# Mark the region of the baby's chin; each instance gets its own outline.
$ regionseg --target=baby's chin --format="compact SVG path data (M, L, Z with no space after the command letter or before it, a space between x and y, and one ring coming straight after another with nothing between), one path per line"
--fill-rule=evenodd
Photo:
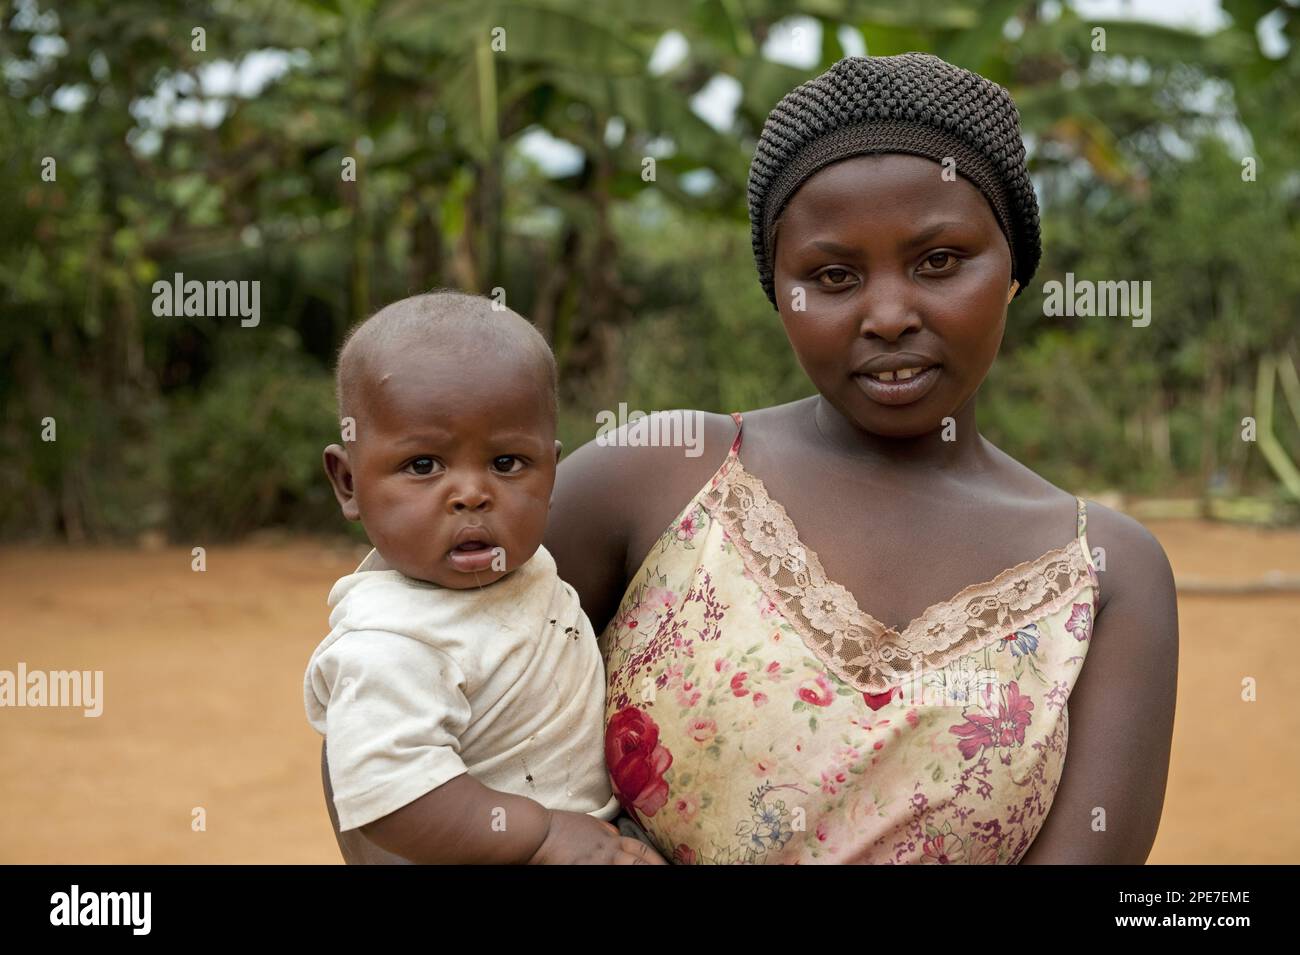
M380 553L380 557L387 568L396 570L412 579L434 584L449 589L473 589L485 587L504 579L525 562L510 554L501 545L467 552L446 551L431 564L427 562L394 560ZM536 552L540 543L527 551L530 559Z
M489 569L485 571L464 572L448 571L438 572L428 581L448 589L476 589L488 586L510 575L511 570L498 570L494 571Z
M514 568L493 570L490 566L481 570L461 570L452 566L444 555L441 566L415 565L389 565L407 577L449 589L472 589L481 588L497 582L510 574Z

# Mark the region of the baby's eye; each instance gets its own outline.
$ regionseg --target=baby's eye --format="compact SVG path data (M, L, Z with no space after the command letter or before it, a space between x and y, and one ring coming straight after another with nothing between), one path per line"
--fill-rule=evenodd
M410 462L408 466L413 473L423 475L427 475L433 472L435 462L433 458L429 457L418 457Z
M493 459L493 467L503 473L514 473L523 468L524 462L519 458L513 455L502 455Z
M927 266L929 266L929 271L948 271L955 267L959 260L956 256L949 252L935 252L928 256L924 261Z

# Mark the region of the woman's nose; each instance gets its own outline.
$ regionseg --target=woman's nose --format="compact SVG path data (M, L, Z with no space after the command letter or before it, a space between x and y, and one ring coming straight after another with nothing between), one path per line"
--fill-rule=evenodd
M869 279L862 301L860 316L860 335L869 338L877 337L890 342L897 340L904 332L919 330L922 324L908 287L908 283L904 277L878 274Z

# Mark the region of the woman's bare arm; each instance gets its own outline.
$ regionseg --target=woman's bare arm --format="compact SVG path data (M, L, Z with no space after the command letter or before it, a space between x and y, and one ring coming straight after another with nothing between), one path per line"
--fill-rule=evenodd
M622 490L628 469L634 466L625 452L633 449L599 446L593 440L562 459L558 469L544 545L555 559L559 576L574 588L581 606L598 635L616 611L625 581L624 572L631 507Z
M612 442L603 446L592 440L561 459L544 544L556 561L559 576L573 587L597 635L615 614L627 583L655 539L723 462L737 429L730 416L703 412L683 412L697 417L693 425L698 443L692 448L672 446L628 446L626 426L614 432Z
M1166 788L1176 699L1178 648L1178 624L1174 578L1166 555L1157 540L1136 521L1095 504L1089 504L1089 543L1106 548L1107 568L1100 576L1104 605L1098 614L1084 666L1068 701L1068 743L1062 779L1044 826L1020 863L1025 864L1143 864L1156 837Z

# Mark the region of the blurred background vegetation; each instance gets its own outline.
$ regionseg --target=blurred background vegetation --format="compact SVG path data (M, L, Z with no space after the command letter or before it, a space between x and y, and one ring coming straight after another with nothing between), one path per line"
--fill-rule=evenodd
M841 0L252 0L141 2L0 1L0 405L0 537L95 541L142 535L237 537L265 527L344 530L319 465L320 448L337 437L330 368L346 329L385 302L437 286L506 291L510 306L539 324L560 360L566 448L593 438L598 408L748 410L812 393L754 274L744 200L748 161L766 113L785 92L847 54L929 51L1007 85L1018 103L1043 211L1045 258L1032 288L1011 306L1004 349L980 397L982 431L1055 483L1083 492L1286 501L1296 490L1285 464L1241 438L1241 421L1278 387L1272 431L1293 462L1300 446L1293 381L1300 299L1300 10L1272 0L1224 0L1206 27L1144 22L1140 5L970 0L900 3ZM1154 316L1146 329L1119 318L1044 318L1041 284L1069 273L1097 280L1151 280ZM187 279L261 280L261 324L244 329L236 318L155 318L151 283L179 272ZM45 417L57 420L57 442L40 440ZM56 159L57 179L42 180L43 158ZM356 160L355 182L341 176L346 158Z

